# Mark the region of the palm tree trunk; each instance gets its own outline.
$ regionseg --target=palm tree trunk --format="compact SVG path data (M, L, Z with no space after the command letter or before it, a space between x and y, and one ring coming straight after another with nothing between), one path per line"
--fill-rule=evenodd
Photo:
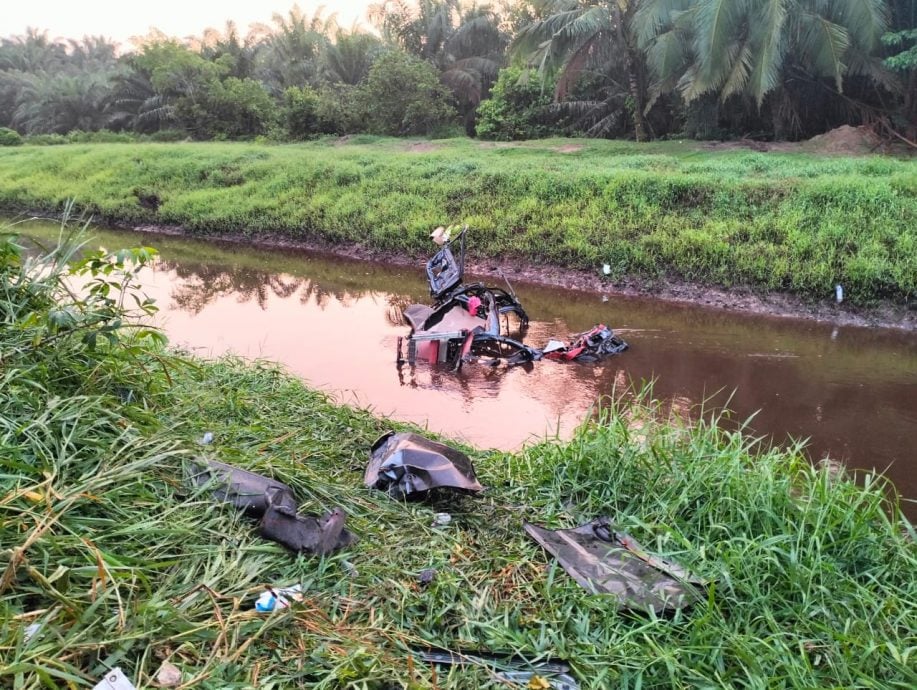
M908 130L907 135L912 141L917 140L917 70L912 70L908 80L909 85L906 92L904 113L907 120Z
M635 136L637 141L642 142L647 140L647 131L644 116L644 102L643 95L634 66L634 62L629 50L628 51L627 65L630 93L634 103L634 116Z
M647 130L643 112L645 103L643 91L637 70L637 65L640 58L633 46L632 36L629 29L632 19L633 9L637 3L631 3L627 8L627 18L623 14L618 0L613 0L612 5L614 15L617 38L624 51L630 94L633 101L633 112L636 141L641 142L647 140Z

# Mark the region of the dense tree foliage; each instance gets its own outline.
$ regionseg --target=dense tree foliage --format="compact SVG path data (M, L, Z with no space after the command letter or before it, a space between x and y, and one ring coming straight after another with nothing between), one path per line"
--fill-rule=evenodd
M478 110L477 133L481 138L499 140L536 139L556 131L550 118L549 107L552 102L552 93L549 86L527 74L523 68L516 66L511 66L501 71L492 89L491 96L481 104Z
M296 6L243 35L232 22L183 41L155 32L125 50L100 37L64 41L32 28L24 35L0 39L0 124L34 141L41 136L105 130L160 137L301 139L325 133L429 134L462 123L469 134L502 139L568 134L645 140L666 137L793 139L808 137L842 124L871 125L878 133L913 144L917 138L917 2L910 0L597 0L382 0L367 13L377 33L358 28L344 29L321 10L311 15Z

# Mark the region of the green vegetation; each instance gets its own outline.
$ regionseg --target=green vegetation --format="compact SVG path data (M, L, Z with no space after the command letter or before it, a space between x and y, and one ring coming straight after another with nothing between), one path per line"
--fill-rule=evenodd
M519 67L511 67L501 71L499 76L492 88L490 97L478 107L476 133L479 138L504 141L535 139L549 135L553 128L548 125L544 116L545 109L552 101L551 85L546 85L540 80L532 78L527 79L523 69Z
M820 300L831 297L835 283L843 283L848 300L862 305L880 297L903 302L917 295L917 171L913 162L876 157L837 158L739 151L707 153L674 142L646 145L578 140L551 140L529 145L495 146L463 140L412 142L355 138L276 147L239 144L103 145L10 148L0 152L0 207L59 212L70 197L100 220L183 225L191 233L275 234L300 240L360 244L382 250L427 254L430 227L459 220L473 227L470 246L476 254L594 270L608 262L613 276L673 277L701 283L788 291Z
M14 130L4 127L0 129L0 146L17 146L23 143L22 137Z
M437 72L426 62L409 54L390 52L376 60L369 72L360 94L369 132L386 135L416 135L431 134L446 123L455 114L448 101L450 93L439 82Z
M610 138L706 138L805 139L844 124L865 125L894 143L917 147L917 109L913 64L917 6L911 0L531 0L384 0L369 7L368 17L380 35L357 28L343 30L321 10L310 16L296 6L242 35L234 24L181 40L154 31L127 51L99 38L63 42L38 31L0 39L0 124L30 136L110 129L142 135L176 128L197 139L252 138L297 139L315 133L424 133L441 129L444 117L474 137L477 117L485 119L479 135L520 138L574 134ZM307 109L305 125L290 121L290 88L312 90L322 114L313 133L312 108ZM493 122L503 113L516 118L513 105L502 102L514 85L524 91L535 82L542 97L525 105L524 124ZM372 73L380 61L392 75L382 91ZM391 66L413 60L423 64L397 73Z
M108 666L120 665L138 685L149 685L163 658L203 687L497 688L482 669L433 673L410 658L412 647L427 645L568 659L583 687L912 687L917 561L913 529L885 499L883 483L868 477L862 486L809 464L797 450L771 451L706 422L690 430L662 419L648 397L626 410L608 406L567 444L543 443L516 454L472 452L486 494L436 505L398 503L361 487L368 445L391 424L330 402L270 365L195 361L163 350L150 329L132 328L120 304L132 291L132 266L152 256L146 249L111 257L90 254L80 265L87 291L75 296L61 281L75 255L72 243L28 260L7 236L0 244L0 345L4 363L0 388L0 476L3 482L0 503L0 679L9 686L92 685ZM609 514L650 548L680 561L712 582L702 603L669 619L616 611L612 600L584 592L521 532L523 519L555 526L572 525L600 514ZM215 433L214 456L292 484L309 512L340 504L360 540L353 548L323 559L295 557L257 536L253 523L182 483L183 465L203 451L195 442L205 430ZM267 616L251 610L264 585L288 585L303 583L305 602ZM434 511L447 509L455 518L447 529L432 528ZM439 572L431 586L418 587L417 573L432 566ZM40 625L27 641L24 630L31 623Z

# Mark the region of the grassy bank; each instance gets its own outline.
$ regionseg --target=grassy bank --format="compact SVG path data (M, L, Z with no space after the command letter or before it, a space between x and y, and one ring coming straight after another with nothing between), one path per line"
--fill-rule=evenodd
M0 375L0 546L0 684L18 687L92 684L108 666L120 665L137 684L148 685L163 659L170 659L196 687L431 688L497 688L482 669L438 673L411 659L411 647L427 645L567 659L583 687L913 687L917 564L913 530L885 502L882 486L869 482L863 487L810 466L801 453L757 448L747 439L706 424L689 430L655 419L652 404L608 410L567 444L546 443L515 454L471 452L486 492L482 497L434 506L398 503L361 487L368 445L391 424L365 413L338 406L270 365L198 361L165 352L146 331L123 331L117 289L74 301L55 281L54 267L24 266L15 251L0 243L0 347L4 367ZM523 519L555 526L575 524L603 513L612 516L639 540L713 582L701 604L670 619L618 613L610 600L579 589L521 530ZM309 512L340 504L360 542L325 559L295 557L258 537L252 523L183 484L183 465L202 452L290 483ZM251 605L263 585L304 584L307 595L303 605L270 615L256 614ZM119 281L123 270L100 258L94 266L107 282ZM416 575L431 566L439 572L431 587L419 588ZM434 511L454 515L447 529L432 528ZM195 441L209 429L216 440L205 452ZM33 622L41 626L27 641L23 630Z
M105 220L182 225L193 233L279 234L297 239L361 244L382 250L426 253L429 248L428 232L437 224L461 221L473 227L472 248L478 255L501 255L529 262L592 269L608 262L613 277L674 278L712 285L749 285L761 289L787 291L816 299L831 299L835 283L844 284L848 300L862 305L879 298L903 302L917 295L917 163L876 156L859 158L735 151L699 151L696 144L552 140L516 145L490 145L468 140L416 142L355 137L344 143L334 140L287 146L244 144L111 144L28 147L0 151L0 208L59 211L68 198Z

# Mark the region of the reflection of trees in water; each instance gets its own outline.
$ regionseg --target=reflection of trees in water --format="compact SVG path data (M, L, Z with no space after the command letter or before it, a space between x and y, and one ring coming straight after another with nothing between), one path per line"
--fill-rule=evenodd
M408 295L390 293L386 295L386 301L387 307L385 311L385 318L387 323L392 326L407 326L407 322L403 315L404 310L409 306L417 302Z
M262 310L266 309L268 300L272 295L282 299L288 299L298 295L301 303L306 304L312 301L320 308L324 310L333 300L348 308L357 300L373 292L368 289L340 288L304 277L297 277L244 267L160 260L159 267L172 271L182 280L173 288L172 297L177 308L196 314L221 297L234 296L239 303L255 301ZM395 295L385 295L390 308L398 308L403 298Z

